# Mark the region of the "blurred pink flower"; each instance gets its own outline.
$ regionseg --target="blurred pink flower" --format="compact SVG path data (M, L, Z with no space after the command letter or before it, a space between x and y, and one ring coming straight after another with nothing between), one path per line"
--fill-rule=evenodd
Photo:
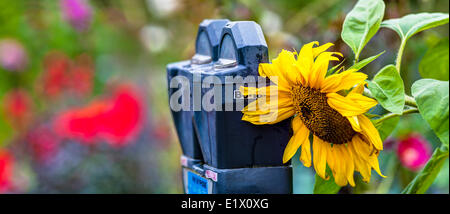
M76 30L81 32L82 31L86 30L89 26L91 22L92 16L92 9L88 2L85 0L60 0L63 16Z
M56 136L52 129L48 126L44 125L39 125L27 133L27 140L30 144L34 157L40 162L44 162L48 160L52 157L58 152L59 148L60 140L58 136Z
M418 134L410 134L405 138L398 143L397 150L397 155L399 159L403 166L413 171L417 171L421 169L427 162L431 156L431 147L428 141Z
M12 156L8 151L1 149L0 150L0 193L4 193L8 191L12 188L12 184L13 164L13 160Z
M11 71L20 71L24 70L27 65L28 61L28 57L26 52L23 46L17 41L13 39L2 39L4 40L0 40L0 66L1 66L5 69Z
M92 144L99 140L104 140L108 143L116 147L120 147L129 144L137 135L141 128L142 120L144 117L144 111L142 99L134 88L128 85L122 85L115 90L112 98L101 100L97 100L84 107L71 109L63 112L54 119L54 126L58 134L64 137L73 138L80 140L86 144Z

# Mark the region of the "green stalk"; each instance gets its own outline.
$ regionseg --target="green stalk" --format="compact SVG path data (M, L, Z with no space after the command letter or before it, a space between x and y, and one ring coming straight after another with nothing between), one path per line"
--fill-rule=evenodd
M382 117L376 120L377 124L378 124L384 121L394 117L399 116L398 114L390 113L383 115ZM403 115L411 114L413 113L417 113L419 112L417 108L412 108L410 109L404 110L402 114Z
M416 107L417 109L417 104L414 98L410 96L406 95L405 96L405 105L410 105L408 106Z
M406 40L404 39L402 39L402 41L398 51L398 53L396 61L396 67L398 72L400 73L401 62L404 49L406 44Z
M425 166L417 175L407 186L402 192L404 194L424 194L428 189L434 181L441 169L449 155L448 147L442 146L436 149L430 159Z
M356 64L357 62L358 64L359 58L359 54L361 53L357 53L356 55L355 53L355 57L354 62L352 66Z

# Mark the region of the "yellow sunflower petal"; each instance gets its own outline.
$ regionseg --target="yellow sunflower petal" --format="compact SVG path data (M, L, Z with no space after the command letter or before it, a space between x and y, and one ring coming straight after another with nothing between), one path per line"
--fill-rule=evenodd
M319 44L317 41L313 41L304 45L301 49L298 55L297 60L298 62L302 62L306 67L310 69L312 66L314 62L313 47L314 45L318 45Z
M348 154L345 154L343 150L341 149L346 146L344 145L340 145L336 144L331 148L330 152L334 153L335 164L334 171L335 171L334 175L335 183L339 185L339 186L343 186L347 185L348 181L347 182L347 177L348 161Z
M248 87L240 86L239 90L244 96L253 95L271 95L271 93L274 95L280 94L281 95L289 96L290 92L290 91L276 85L269 85L271 86L261 87Z
M292 106L291 108L283 108L275 110L265 114L244 114L242 118L242 120L250 122L256 125L269 124L274 124L284 120L294 115L295 114L295 110Z
M364 91L364 85L368 84L364 82L364 83L358 85L354 87L350 93L355 93L362 94Z
M332 56L337 53L335 52L325 52L321 54L320 54L315 61L312 68L312 73L310 76L310 86L313 88L319 89L321 85L325 78L325 76L327 72L330 61L339 61L339 59Z
M290 96L290 92L282 90L279 90L279 87L272 85L265 87L258 88L252 87L240 87L241 93L245 96L249 95L256 96L260 96L259 98L251 102L241 110L244 114L253 115L259 115L266 114L277 109L286 108L291 108L293 103ZM265 95L271 95L269 96L263 96Z
M381 177L386 178L386 176L382 174L380 168L379 169L379 164L377 155L373 155L369 156L369 163L371 166Z
M367 111L373 107L378 104L376 100L374 99L369 98L358 93L349 93L346 97L347 99L351 99L354 102L358 104L361 108L366 109L366 111Z
M367 79L367 75L363 73L359 72L353 72L351 73L343 76L341 80L341 83L338 87L334 88L334 92L340 91L341 90L348 89L358 84L360 84L366 80Z
M300 66L302 65L298 62L293 65L293 69L295 70L298 75L297 80L298 83L304 86L307 86L310 71L305 70L304 66Z
M283 75L284 73L284 79L288 80L289 85L295 84L299 75L299 74L295 68L294 67L295 62L296 64L296 60L294 54L295 53L289 52L291 51L282 50L278 57L273 60L272 63L275 66L280 70Z
M311 166L311 147L309 139L309 130L307 130L307 134L306 135L308 136L301 146L301 153L300 160L306 168Z
M323 84L321 87L321 92L326 93L337 92L341 90L348 89L356 85L361 84L367 79L367 75L363 73L359 72L354 72L357 70L355 69L351 69L347 70L342 72L343 73L335 74L331 75L325 79ZM334 76L334 75L338 75L339 76ZM335 81L340 81L338 82Z
M294 133L287 145L284 151L283 158L283 163L285 163L289 161L295 154L298 149L308 138L309 132L307 128L303 123L299 117L297 115L292 121L292 125Z
M378 150L383 150L383 146L382 141L379 134L378 130L374 127L373 123L367 117L363 115L359 115L358 117L358 121L359 119L361 125L362 133L375 147Z
M260 76L269 78L269 79L281 88L283 88L290 85L289 84L282 71L275 65L267 63L260 63L258 67L259 73Z
M355 142L352 144L354 148L355 154L359 157L364 161L367 161L368 157L369 156L371 152L369 147L368 146L367 147L368 143L363 141L360 137L361 136L355 136L352 141L353 142Z
M364 140L360 138L360 140L354 141L353 145L355 150L357 154L362 159L382 177L387 177L382 174L380 170L378 161L377 152L374 152L373 144L368 143L370 142L365 142ZM358 136L356 139L359 138Z
M351 153L355 164L355 169L360 173L363 178L363 181L367 183L370 182L371 174L371 168L369 164L362 158L358 154L356 149L355 148L355 144L359 143L363 143L359 137L357 136L355 136L352 140L352 141L348 143L349 152Z
M359 132L361 132L362 131L360 126L359 121L357 117L358 116L352 116L350 117L346 117L349 121L354 131Z
M313 57L315 58L320 54L325 51L329 48L335 44L330 43L326 43L326 44L313 48Z
M293 104L291 99L286 97L277 97L276 99L270 98L272 97L263 96L254 101L250 102L247 106L245 106L242 110L243 113L249 115L260 115L267 114L278 109L287 108L293 108Z
M345 175L346 173L346 177L351 186L355 186L354 177L354 172L355 168L353 159L352 155L349 150L348 145L340 145L340 149L345 159L346 170Z
M313 154L314 167L317 174L322 178L328 181L328 177L326 177L326 163L328 147L330 147L330 143L325 142L316 136L314 134L313 141Z
M337 157L334 147L334 144L329 150L327 153L327 163L329 167L332 172L334 177L335 177L336 173L336 168L337 164L339 164L337 160L338 160Z
M336 93L328 93L327 96L327 102L330 106L331 107L337 111L343 116L347 117L352 116L356 116L365 113L369 109L363 108L356 103L351 99L349 99Z
M305 80L305 81L303 85L305 86L309 86L309 83L308 83L311 78L312 72L312 67L314 63L313 46L320 44L316 41L315 41L304 45L301 49L299 53L297 58L297 62L295 65Z
M341 80L343 77L343 75L341 74L334 74L325 78L325 79L322 83L320 87L322 93L326 93L335 92L334 89L338 87L338 86L341 82Z

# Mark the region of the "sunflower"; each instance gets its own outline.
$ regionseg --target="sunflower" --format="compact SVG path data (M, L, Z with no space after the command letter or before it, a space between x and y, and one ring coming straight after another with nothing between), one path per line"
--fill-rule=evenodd
M294 132L284 151L283 158L283 163L287 163L301 146L300 161L308 168L313 160L315 172L324 179L328 180L327 164L333 175L337 185L344 186L348 184L354 186L354 171L358 171L362 176L364 182L369 182L373 168L380 176L385 177L380 171L378 160L379 151L383 149L382 141L377 130L372 123L364 114L366 112L377 104L376 100L363 96L365 81L368 76L352 68L344 71L342 67L335 72L327 75L329 61L340 61L336 56L343 56L338 52L327 52L326 50L334 44L330 43L319 46L318 42L312 42L303 46L299 53L283 50L272 64L266 63L259 64L259 72L260 76L269 78L274 84L262 88L250 87L240 87L241 92L246 96L259 96L256 100L250 103L242 110L243 114L242 120L248 121L254 124L273 124L292 117L292 127ZM312 148L313 152L311 156L310 134L313 135Z

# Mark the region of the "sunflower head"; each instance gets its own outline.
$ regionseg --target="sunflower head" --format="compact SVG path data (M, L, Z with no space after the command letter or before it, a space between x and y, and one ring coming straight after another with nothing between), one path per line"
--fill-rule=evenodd
M341 53L325 51L334 44L328 43L318 47L318 42L312 42L303 46L299 53L283 50L271 64L263 63L259 65L259 75L270 79L275 84L262 88L242 87L241 90L244 95L260 96L243 109L243 119L254 124L273 124L292 117L292 126L294 133L284 151L283 162L289 161L300 147L301 149L300 159L306 167L310 167L312 159L316 173L324 179L329 179L325 168L329 167L338 185L343 186L349 184L354 186L354 171L358 171L366 182L370 181L371 169L375 169L378 174L384 177L380 172L378 158L379 151L383 149L379 134L372 123L364 114L378 103L374 100L362 95L367 75L354 69L345 70L341 68L334 73L327 75L330 61L339 61L338 56L342 57ZM313 137L313 143L308 139L311 133ZM311 142L313 151L311 155Z

